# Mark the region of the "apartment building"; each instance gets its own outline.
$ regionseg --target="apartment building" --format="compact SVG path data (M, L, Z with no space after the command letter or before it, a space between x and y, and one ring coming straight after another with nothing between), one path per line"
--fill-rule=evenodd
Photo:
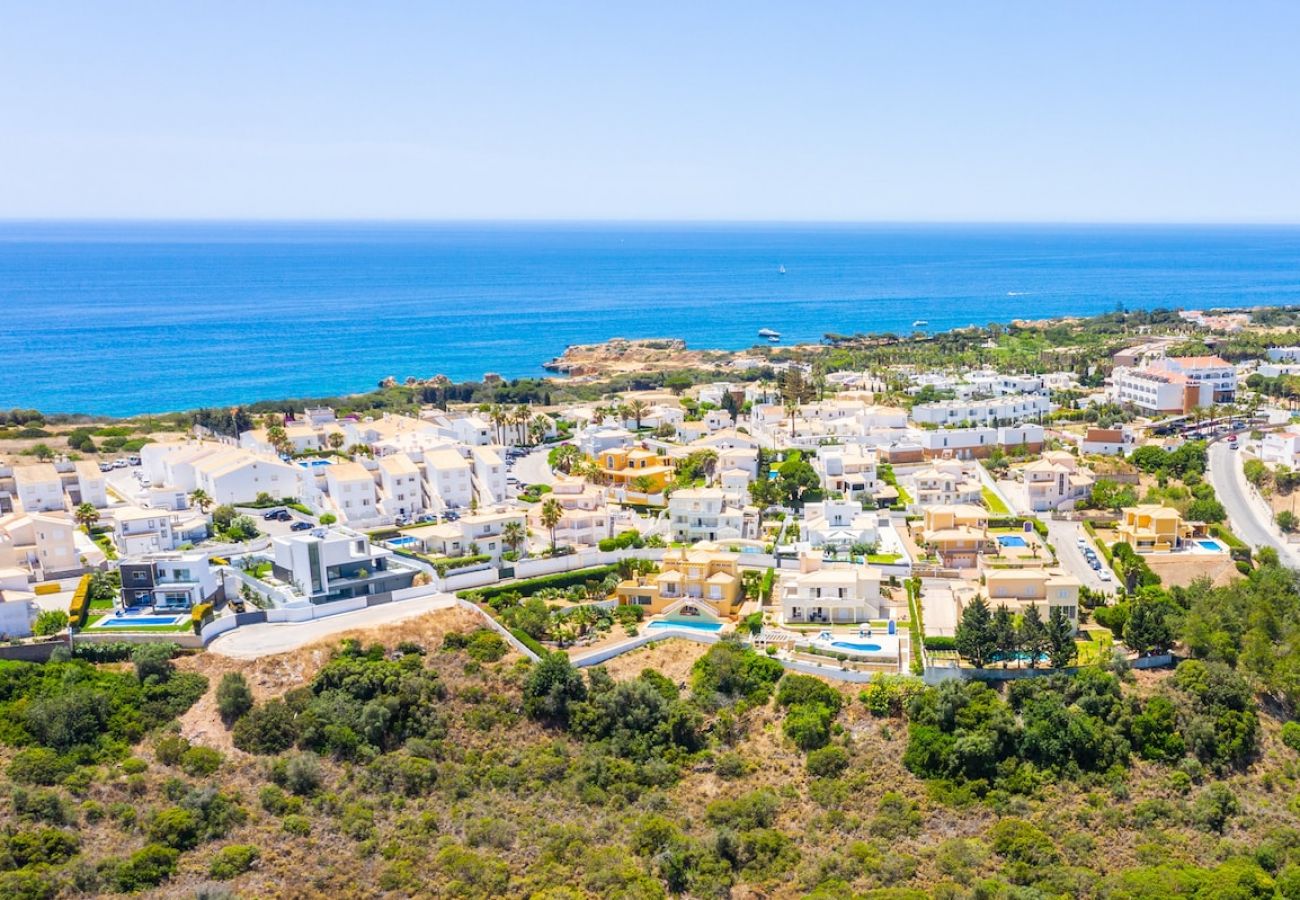
M395 453L379 458L376 465L380 491L379 508L382 515L392 518L416 516L425 510L423 480L419 467L405 453Z
M1231 403L1235 401L1238 380L1235 366L1216 356L1172 357L1155 360L1140 368L1117 368L1113 374L1114 391L1118 402L1131 404L1149 414L1180 415L1199 407L1209 407L1219 403Z
M984 458L989 456L995 447L1009 453L1020 452L1031 454L1041 452L1046 435L1042 426L1033 423L994 428L949 428L933 430L922 430L915 433L915 442L919 444L924 458L947 457L963 459Z
M358 462L344 462L325 467L325 481L331 504L343 523L369 523L381 517L374 475Z
M29 513L60 511L67 509L67 505L62 478L52 462L13 466L13 477L16 495L22 511Z
M1054 406L1046 394L1007 394L989 399L940 401L915 405L911 412L911 419L919 424L940 426L964 424L975 425L993 425L1010 424L1040 418L1053 410Z
M456 449L445 447L424 453L425 484L428 495L428 508L438 511L470 507L474 496L472 479L473 467Z

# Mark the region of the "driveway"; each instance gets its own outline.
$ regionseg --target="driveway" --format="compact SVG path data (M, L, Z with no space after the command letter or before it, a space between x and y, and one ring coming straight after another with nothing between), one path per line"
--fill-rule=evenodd
M299 623L274 623L244 626L217 637L207 648L208 652L235 658L248 659L290 651L346 631L390 624L423 615L431 611L452 608L456 603L451 594L439 593Z
M923 584L922 597L922 617L926 634L933 636L954 636L957 623L956 605L950 582L936 579L926 579Z
M513 466L513 473L522 485L533 484L554 484L555 476L549 465L548 460L549 453L554 445L546 445L535 450L517 460Z
M1066 571L1078 578L1082 584L1092 590L1112 594L1115 590L1116 581L1104 582L1088 563L1077 540L1082 537L1104 561L1096 547L1095 543L1079 523L1071 521L1048 518L1044 520L1048 530L1048 539L1055 549L1060 563Z
M1268 546L1278 550L1280 561L1292 568L1300 567L1300 556L1282 538L1272 522L1271 513L1264 502L1253 493L1244 477L1240 452L1231 449L1226 442L1216 442L1210 445L1208 452L1209 461L1208 478L1228 515L1229 523L1234 533L1252 547Z

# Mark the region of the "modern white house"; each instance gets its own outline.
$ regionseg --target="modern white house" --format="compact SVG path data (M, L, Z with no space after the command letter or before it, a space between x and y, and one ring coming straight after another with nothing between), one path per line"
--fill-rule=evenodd
M376 463L380 489L379 498L380 513L389 518L410 517L421 513L425 510L423 480L419 467L403 452L380 457Z
M381 518L374 475L358 462L346 462L331 465L325 468L325 481L331 504L336 511L342 523L369 523Z
M630 446L635 441L632 433L627 429L617 425L597 425L593 424L583 428L576 436L576 444L583 455L593 459L606 451Z
M1300 467L1300 432L1288 431L1266 432L1261 439L1259 457L1262 462L1286 466L1292 468Z
M22 511L29 513L64 511L67 507L62 478L52 463L45 462L28 465L13 466L13 476L16 493Z
M1135 439L1131 432L1124 428L1102 428L1090 427L1086 431L1080 445L1080 452L1086 455L1091 454L1113 456L1124 456L1135 446Z
M125 608L148 606L156 609L187 610L206 602L215 602L222 594L222 583L216 571L211 568L208 554L204 551L144 554L123 559L118 565L121 581L120 600Z
M978 463L967 462L959 459L939 459L909 475L916 505L921 507L956 504L980 504L983 485L976 467Z
M438 511L469 507L474 497L472 478L473 466L457 451L449 446L426 452L423 459L426 489L428 494L426 507Z
M864 510L862 503L855 500L827 500L822 502L806 504L803 511L802 538L814 548L829 547L846 550L857 544L876 545L880 540L880 518L875 512Z
M781 575L779 592L782 624L828 624L863 623L881 617L881 572L873 567L853 564L824 564L819 554L808 554L800 557L800 572Z
M1140 368L1117 367L1112 374L1115 395L1118 402L1131 404L1147 413L1169 415L1183 415L1197 408L1235 401L1238 377L1234 366L1216 355L1193 357L1169 357L1155 360Z
M74 521L65 513L19 513L0 516L0 568L20 567L28 571L38 581L80 573L87 567L102 563L105 555L87 536L79 531Z
M200 488L217 504L238 505L253 501L260 494L267 494L275 498L301 498L306 473L302 468L283 462L277 457L212 442L185 441L146 444L141 451L142 465L151 487L165 487L188 493Z
M89 503L97 509L105 509L109 504L105 475L93 461L81 460L74 463L75 483L75 495L71 498L74 506L83 503Z
M673 539L677 541L694 542L703 540L714 541L749 538L756 518L747 514L746 509L732 504L723 490L719 488L692 488L673 492L668 499L668 515Z
M32 626L41 608L35 602L35 594L31 592L28 582L28 572L19 568L0 568L0 639L22 638L32 635Z
M814 469L818 472L823 488L829 491L840 492L850 497L871 496L877 488L878 454L875 449L856 444L825 447L812 462Z
M410 587L418 570L400 560L387 548L373 546L365 535L342 529L319 529L311 532L272 538L274 576L280 581L293 585L315 605L349 598L384 594Z
M1078 460L1071 454L1061 451L1052 451L1044 454L1042 458L1029 464L1019 471L1025 486L1030 509L1036 512L1068 506L1090 494L1095 480L1091 474L1080 466Z

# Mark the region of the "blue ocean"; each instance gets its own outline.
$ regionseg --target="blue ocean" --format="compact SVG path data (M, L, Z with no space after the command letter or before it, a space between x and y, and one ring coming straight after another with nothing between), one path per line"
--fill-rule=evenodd
M509 224L0 223L0 407L24 406L48 411L124 415L297 396L319 396L367 390L386 375L475 379L490 371L509 377L541 374L540 364L570 345L615 337L681 337L692 347L743 348L758 343L757 329L775 328L787 343L818 340L827 332L907 331L920 318L933 330L1014 319L1149 308L1300 304L1300 227Z

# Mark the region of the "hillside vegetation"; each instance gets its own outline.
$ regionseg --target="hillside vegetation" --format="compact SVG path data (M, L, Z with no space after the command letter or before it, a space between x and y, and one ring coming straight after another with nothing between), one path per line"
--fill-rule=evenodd
M1096 671L1017 684L1003 694L979 684L952 682L931 689L906 676L881 679L863 691L796 674L738 644L664 644L604 669L575 670L561 654L531 665L461 612L451 611L380 632L238 667L217 657L178 658L152 647L121 663L74 660L0 665L0 740L5 782L0 810L0 896L22 898L142 893L215 897L849 897L1300 897L1299 725L1281 726L1275 693L1261 707L1251 677L1224 658L1225 640L1212 640L1216 658L1158 674Z

